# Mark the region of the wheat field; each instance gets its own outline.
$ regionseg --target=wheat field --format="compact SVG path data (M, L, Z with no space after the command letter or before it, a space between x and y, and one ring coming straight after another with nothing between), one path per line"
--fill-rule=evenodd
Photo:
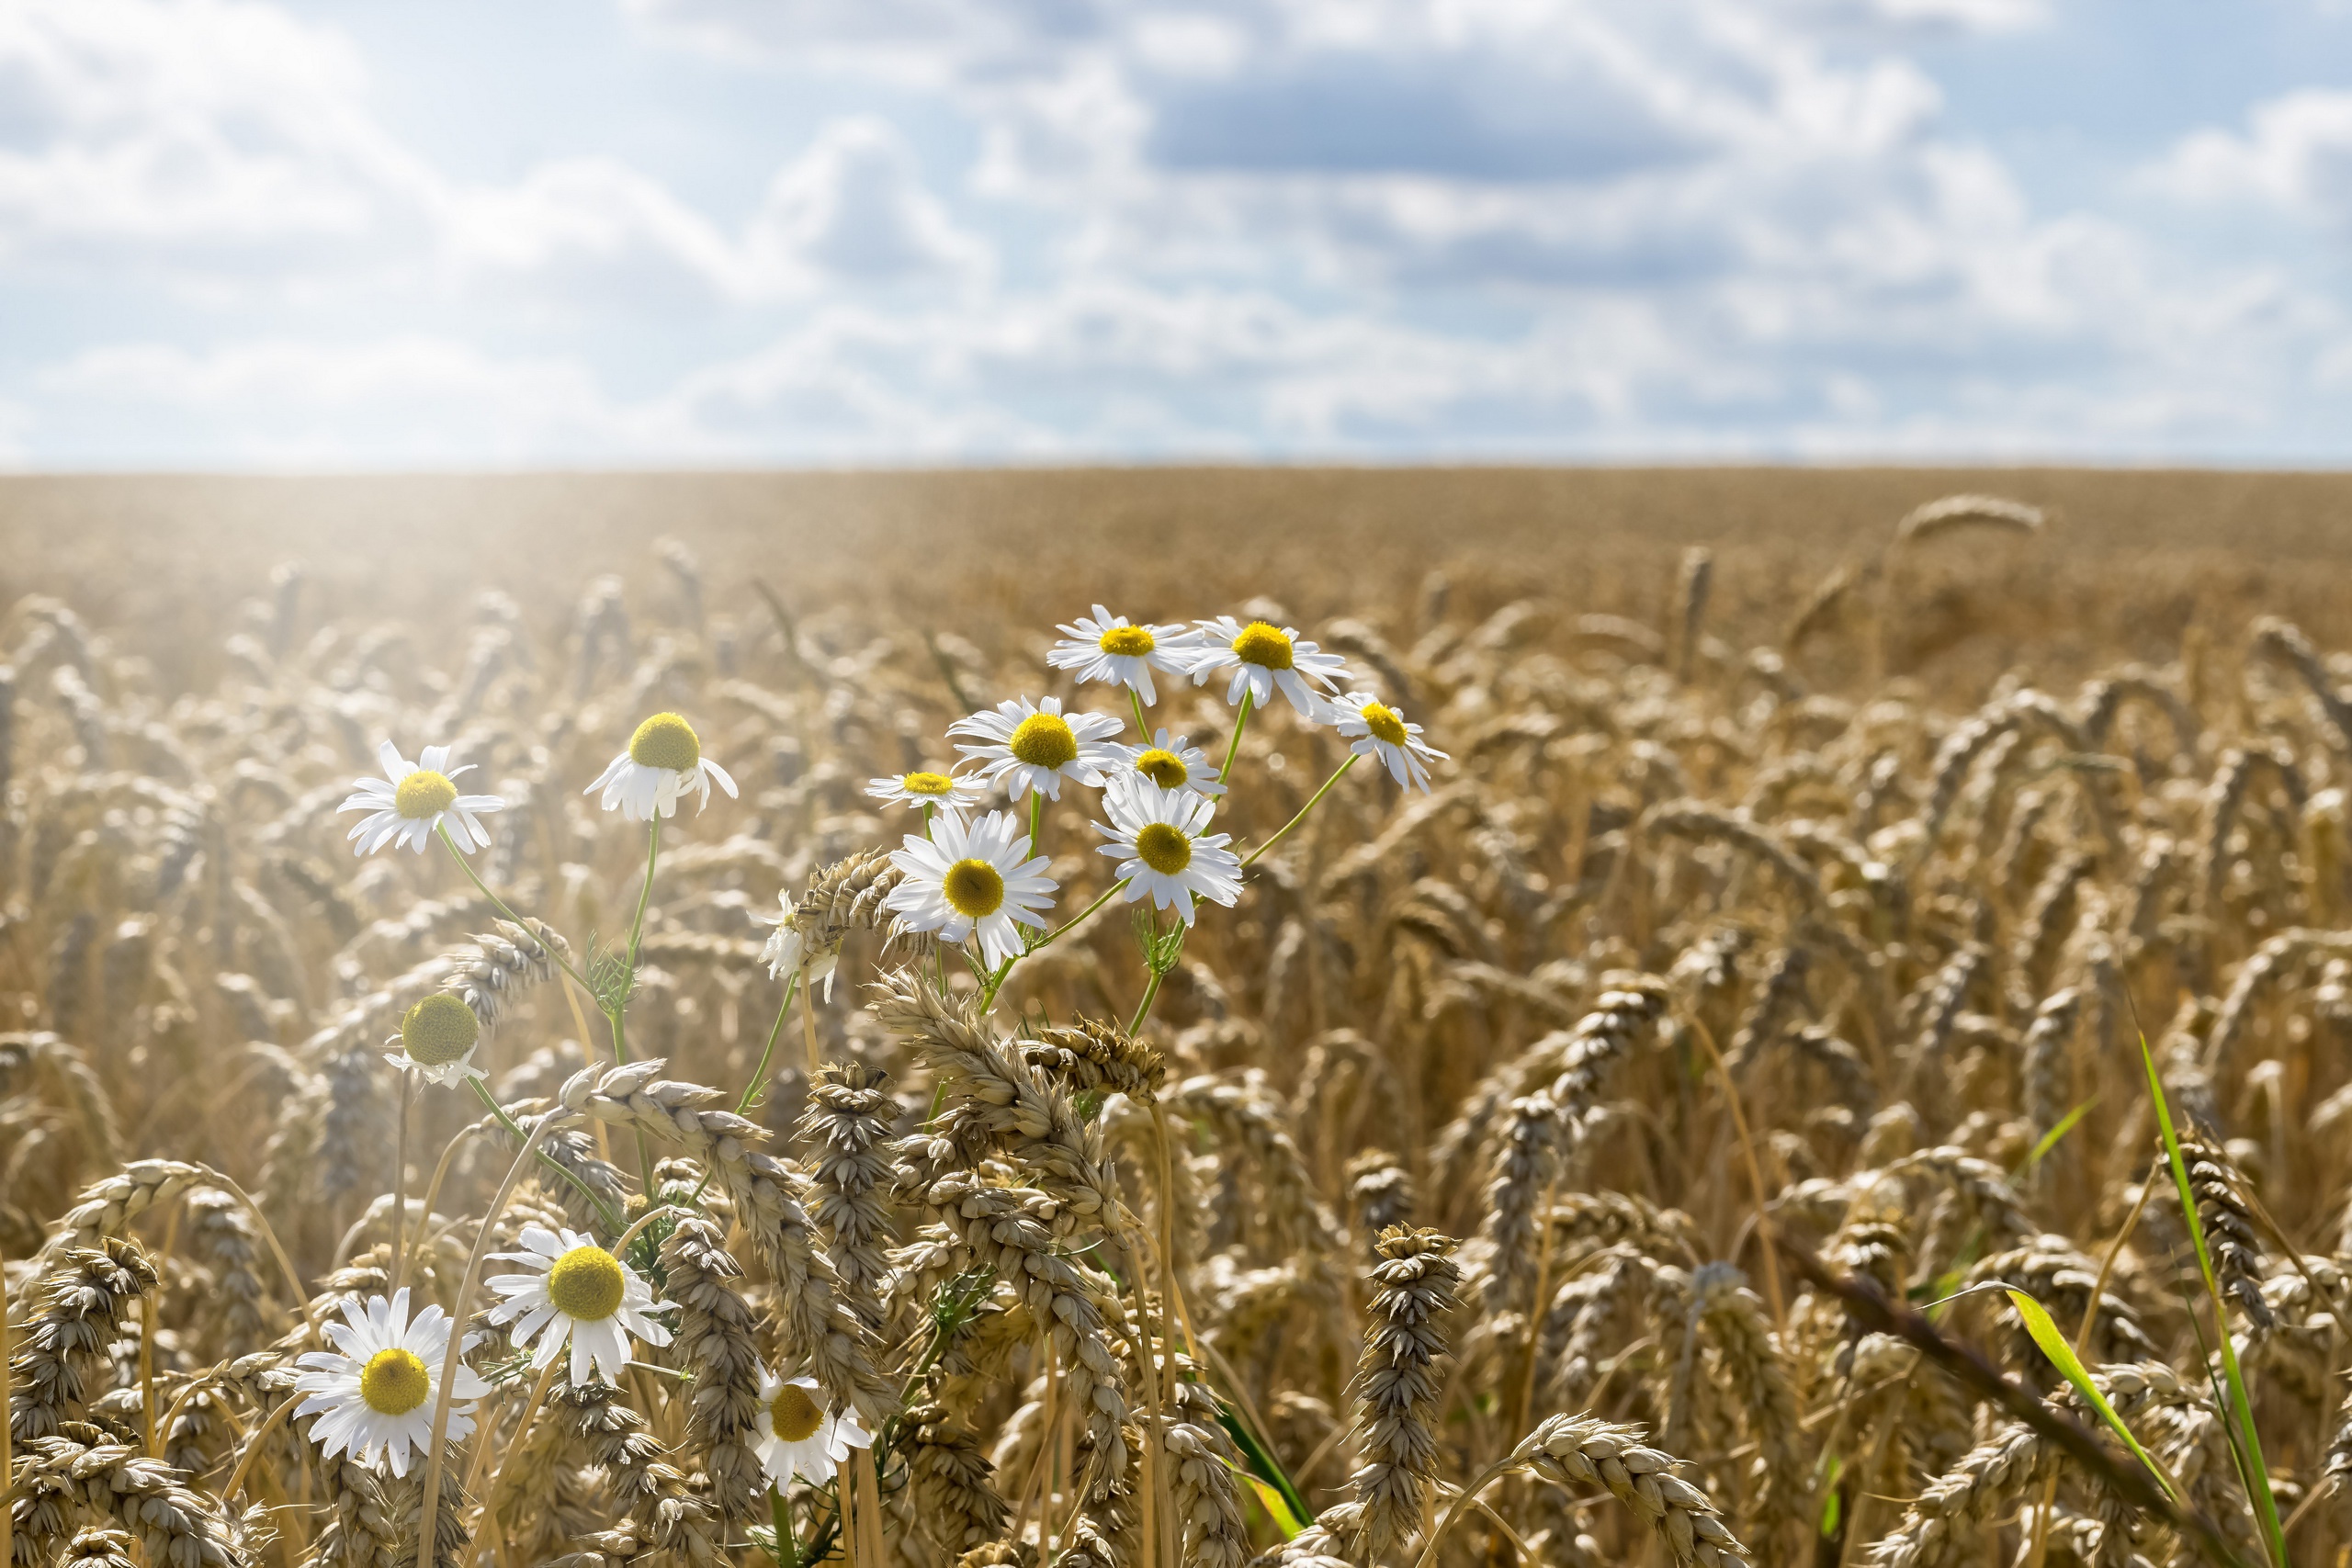
M2352 873L2345 782L2352 748L2352 486L2327 476L1870 471L1199 471L1149 473L0 481L0 1190L7 1331L7 1556L26 1565L747 1563L1153 1565L2343 1563L2352 1546L2344 1315L2352 1297Z

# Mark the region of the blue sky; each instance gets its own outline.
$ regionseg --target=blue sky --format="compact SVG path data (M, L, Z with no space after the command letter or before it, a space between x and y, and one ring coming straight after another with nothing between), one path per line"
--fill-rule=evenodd
M2352 440L2352 0L0 0L0 462L21 468L628 466L1146 459L2053 459L2343 464Z

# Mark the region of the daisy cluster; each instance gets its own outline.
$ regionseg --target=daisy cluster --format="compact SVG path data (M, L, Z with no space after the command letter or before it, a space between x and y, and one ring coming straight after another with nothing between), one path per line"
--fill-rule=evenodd
M1118 894L1193 924L1196 899L1229 906L1238 899L1244 865L1228 835L1211 830L1248 716L1280 701L1306 726L1331 728L1350 742L1351 758L1375 757L1403 788L1429 790L1428 762L1442 758L1396 709L1367 690L1344 660L1289 627L1225 615L1184 625L1136 623L1102 606L1064 626L1046 661L1088 685L1125 689L1136 730L1118 714L1066 711L1059 698L1014 696L956 720L945 733L962 761L953 766L871 780L871 797L922 811L927 826L891 857L900 876L887 903L901 931L926 933L951 946L976 943L981 966L999 976L1046 932L1057 888L1035 840L1045 801L1060 802L1065 784L1102 791L1101 852L1116 862ZM1161 677L1217 688L1236 714L1223 764L1186 735L1149 722ZM775 973L831 958L810 953L788 907L767 953ZM999 789L1010 806L984 809ZM1015 808L1030 802L1027 829Z
M1286 626L1222 616L1182 626L1136 623L1101 607L1066 626L1046 661L1087 686L1125 690L1130 715L1067 710L1056 696L1005 698L946 727L957 762L870 782L870 796L922 812L924 829L892 853L886 908L895 930L965 953L989 1004L1012 964L1079 921L1047 931L1059 889L1036 845L1046 807L1071 785L1100 792L1091 825L1117 878L1086 912L1117 898L1151 907L1136 922L1153 980L1129 1032L1138 1030L1203 902L1235 905L1247 866L1280 840L1359 760L1374 757L1402 788L1429 790L1429 763L1444 757L1334 655ZM505 805L496 795L460 793L450 745L426 745L413 761L388 739L379 749L383 776L361 778L340 809L365 813L349 836L362 856L401 846L421 854L436 840L518 935L520 961L558 967L606 1013L616 1062L628 1060L624 1019L666 821L685 799L706 807L714 787L734 796L738 786L680 714L649 716L584 792L648 830L646 877L628 944L575 969L561 939L514 912L484 884L468 857L491 842L483 822ZM413 1455L472 1431L476 1405L492 1388L464 1359L486 1335L458 1337L439 1305L414 1313L396 1270L390 1294L345 1305L343 1323L322 1325L327 1348L302 1357L300 1409L322 1450L404 1475ZM572 1387L623 1380L639 1346L669 1346L672 1306L625 1257L653 1209L626 1228L589 1192L616 1241L609 1247L590 1233L526 1224L484 1282L496 1303L486 1314L546 1387L560 1373ZM1291 822L1245 856L1215 826L1251 713L1282 703L1306 726L1329 728L1349 742L1350 754ZM876 1438L849 1409L826 1410L813 1378L759 1368L756 1430L763 1468L779 1489L795 1475L820 1483ZM475 1057L498 1012L454 980L410 1007L385 1057L412 1082L470 1089L519 1141L524 1131L490 1093ZM1163 680L1219 690L1234 713L1222 758L1148 716ZM783 1009L801 985L830 981L838 955L810 937L789 897L764 952L774 976L790 975Z
M436 1408L447 1405L444 1438L460 1441L472 1431L476 1404L492 1388L462 1358L487 1337L474 1334L453 1348L449 1318L437 1304L410 1314L410 1291L403 1287L386 1296L343 1303L344 1323L326 1323L322 1331L331 1349L303 1354L294 1392L302 1397L296 1417L314 1419L311 1435L328 1459L345 1452L358 1462L404 1476L414 1454L429 1451ZM503 1300L487 1314L492 1325L510 1325L514 1348L529 1353L532 1371L544 1371L565 1360L571 1387L585 1386L593 1377L617 1385L631 1362L633 1340L666 1347L673 1336L658 1317L673 1309L628 1262L584 1234L526 1224L519 1235L523 1250L492 1255L522 1269L488 1279L490 1291ZM815 1379L772 1374L764 1366L755 1369L761 1401L754 1444L768 1479L780 1487L797 1475L817 1484L830 1480L853 1449L870 1448L873 1438L853 1411L825 1412Z
M472 766L451 766L453 746L426 745L413 762L388 739L378 749L383 777L361 776L337 811L367 813L347 836L362 857L396 845L421 854L437 839L480 886L481 882L464 857L491 842L481 818L501 811L506 803L495 794L461 794L454 781ZM666 711L643 720L628 744L582 793L601 795L602 808L658 828L688 795L706 807L714 784L735 797L738 785L722 766L703 754L698 735L684 717ZM466 1004L446 991L427 995L408 1010L387 1055L390 1063L434 1084L449 1085L483 1077L473 1058L485 1026ZM481 892L511 920L514 913L484 886Z

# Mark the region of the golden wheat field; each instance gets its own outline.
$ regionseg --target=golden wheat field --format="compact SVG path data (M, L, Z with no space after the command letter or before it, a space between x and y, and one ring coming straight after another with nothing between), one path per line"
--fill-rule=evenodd
M2342 1563L2351 1548L2352 1311L2352 483L2323 477L2088 473L1203 471L371 480L7 479L0 496L0 1252L6 1280L8 1560L72 1565L771 1563L854 1568L1884 1564Z

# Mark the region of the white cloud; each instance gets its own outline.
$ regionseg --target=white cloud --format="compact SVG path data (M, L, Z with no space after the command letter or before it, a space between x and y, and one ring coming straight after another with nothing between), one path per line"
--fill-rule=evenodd
M2175 444L2325 440L2352 389L2352 336L2335 282L2242 248L2190 256L2138 210L2038 202L2032 177L1957 119L1926 63L1925 39L2031 39L2049 12L2033 0L619 0L631 69L744 84L825 107L723 181L699 181L571 132L514 131L544 152L495 178L446 168L401 136L378 85L419 62L363 56L345 36L265 0L12 0L0 6L0 308L67 295L79 310L0 373L0 458L157 454L180 461L858 460L1124 454L2149 452ZM2352 93L2274 94L2245 124L2178 143L2154 178L2176 194L2245 197L2323 219L2352 216ZM720 107L672 100L671 144L735 140Z
M442 302L478 291L559 317L586 309L759 302L842 285L985 277L990 261L986 243L960 229L929 190L911 152L892 127L869 116L847 116L824 127L805 152L781 164L763 206L730 221L702 212L642 171L607 154L551 157L503 186L458 181L413 154L370 112L368 69L343 38L252 0L19 0L0 11L0 259L22 276L110 273L198 296L362 295L395 290Z
M824 127L807 153L778 174L752 226L750 249L784 272L808 275L814 283L984 282L992 265L989 247L959 226L928 188L904 139L887 122L869 116L834 120Z
M693 432L666 424L660 411L622 409L608 401L585 367L560 359L500 360L469 344L425 338L390 338L342 343L263 341L202 354L163 344L92 349L40 374L33 388L40 404L34 433L71 449L76 428L104 435L110 427L137 427L153 452L212 454L218 461L277 466L353 463L434 463L461 453L466 460L510 464L617 453L651 454L693 440Z
M2158 184L2186 197L2207 202L2261 200L2302 214L2337 222L2352 221L2352 90L2310 89L2290 93L2255 106L2245 134L2211 128L2184 139L2154 173Z
M433 197L433 175L360 110L367 73L347 44L269 6L228 0L21 0L0 9L0 104L9 105L0 142L0 252L17 268L108 269L149 276L194 267L215 281L317 266L323 256L380 253L396 230L413 231Z

